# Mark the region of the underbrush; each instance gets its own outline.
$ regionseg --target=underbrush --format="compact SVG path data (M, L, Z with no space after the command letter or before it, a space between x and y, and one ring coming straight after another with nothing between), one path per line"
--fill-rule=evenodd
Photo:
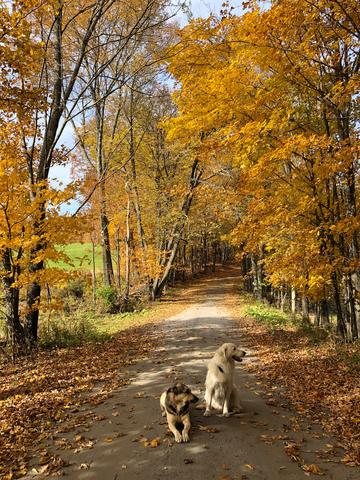
M289 329L295 329L299 333L307 337L309 343L316 345L321 343L329 338L329 332L316 326L309 322L305 322L299 315L294 316L293 314L279 310L264 303L262 303L253 300L250 296L246 295L244 298L245 303L244 314L253 318L260 323L266 326L269 332L274 335L278 331Z
M0 341L5 338L6 334L5 320L0 318Z
M130 327L139 326L145 323L150 313L150 309L141 309L143 310L116 314L98 314L93 312L81 311L76 312L72 315L57 316L49 320L40 323L39 335L41 348L47 348L66 347L79 346L88 343L102 342L111 339L114 334Z
M285 313L280 311L275 308L264 305L266 304L257 303L253 303L255 304L248 305L245 310L245 314L254 318L260 322L267 325L271 331L280 328L293 325L294 321L290 316Z
M91 342L98 342L107 340L111 338L110 334L106 332L102 332L97 330L95 325L88 319L83 317L63 316L48 321L44 324L40 323L39 338L39 343L42 348L54 348L79 346Z
M142 307L142 301L140 297L130 297L126 306L127 311L122 313L122 300L117 290L110 286L99 286L96 291L96 298L93 297L93 293L89 279L85 276L79 276L76 272L65 288L53 290L52 302L48 304L48 310L43 309L39 324L39 343L42 348L51 348L74 347L90 343L107 341L115 334L124 329L144 323L147 310Z

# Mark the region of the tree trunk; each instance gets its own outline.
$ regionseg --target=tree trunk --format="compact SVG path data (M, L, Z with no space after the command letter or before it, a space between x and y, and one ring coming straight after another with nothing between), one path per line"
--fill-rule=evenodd
M101 231L102 260L103 266L103 275L104 283L109 286L114 285L114 275L112 262L111 251L110 239L108 226L109 222L106 212L104 209L104 204L102 209L101 207L100 219Z
M349 324L351 336L351 340L355 341L358 337L357 319L356 312L356 301L354 297L354 290L351 275L345 275L344 280L345 296L346 312L346 316Z
M103 269L103 280L106 285L111 286L114 284L114 276L111 253L110 239L108 226L109 222L107 214L106 201L106 191L105 176L107 168L106 167L103 156L104 115L104 102L98 102L95 109L96 125L96 161L98 180L100 183L99 193L100 199L100 226ZM95 91L92 96L98 100L98 96Z
M292 286L291 288L291 311L292 315L295 315L296 313L296 292L294 288Z
M203 271L206 272L207 270L208 257L207 250L207 238L206 234L207 233L203 234L203 242L202 251L202 255Z
M215 240L212 245L212 254L213 258L212 265L212 271L215 272L216 270L216 263L217 247L217 243Z
M194 253L194 247L192 244L191 248L190 261L191 271L192 277L194 277L196 272L195 262Z
M129 154L131 170L131 182L128 182L132 194L132 198L137 224L138 234L141 248L142 248L144 258L142 262L146 264L146 253L147 245L143 225L137 183L136 161L135 154L134 122L134 108L133 87L130 94L130 102L129 125Z
M302 318L305 323L310 323L309 306L309 301L306 295L302 295L301 299L302 309Z
M95 252L95 244L93 239L91 239L92 243L92 274L93 294L93 299L94 311L96 307L96 270L95 257L96 259Z
M27 312L25 318L25 331L27 338L29 348L32 349L36 347L38 339L39 308L41 296L41 284L36 280L29 284L27 292L26 301ZM39 253L44 249L44 245L39 242L35 248L31 252L28 270L31 276L37 276L44 268L44 261L42 260L36 262L35 260ZM43 211L40 223L43 223L45 218L45 214ZM36 224L35 229L36 232L41 231L41 227ZM45 204L41 206L45 209Z
M8 273L4 275L2 281L4 291L3 292L3 299L5 307L5 313L7 340L7 349L11 352L13 360L19 354L23 354L27 348L27 341L25 333L19 317L19 289L13 286L14 281L14 277L12 273L12 266L10 250L9 249L5 249L2 260L4 270Z
M115 239L116 259L116 283L119 294L121 293L121 256L120 239L120 235L119 228L116 229Z
M280 307L281 311L285 311L285 305L287 294L287 292L285 288L283 287L281 287L280 292Z
M132 238L131 225L131 203L129 195L128 198L127 206L126 225L125 250L125 280L123 300L124 302L124 307L125 311L128 308L130 291L131 262L131 242Z
M331 276L333 289L333 293L337 312L337 331L338 335L340 335L343 340L346 340L346 325L344 320L341 302L337 273L334 271Z
M252 253L250 254L251 264L251 271L253 286L253 292L255 296L258 300L261 300L261 287L259 283L259 279L258 270L257 260L254 254Z

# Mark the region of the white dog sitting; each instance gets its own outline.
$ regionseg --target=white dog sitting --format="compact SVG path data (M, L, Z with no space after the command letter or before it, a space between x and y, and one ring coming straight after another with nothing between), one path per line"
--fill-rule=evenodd
M234 370L235 366L235 361L241 362L246 353L238 348L234 343L226 343L217 349L213 357L209 362L205 385L206 390L205 395L206 409L203 416L210 416L212 407L216 409L222 410L223 416L228 417L231 411L240 410L239 398L237 390L233 383Z

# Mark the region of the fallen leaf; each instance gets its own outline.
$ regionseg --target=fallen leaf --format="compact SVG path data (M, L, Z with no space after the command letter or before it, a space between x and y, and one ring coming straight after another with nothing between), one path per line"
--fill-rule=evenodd
M138 440L143 443L143 446L146 447L156 448L159 446L161 442L161 438L159 437L149 440L144 437Z
M103 415L98 415L94 417L94 420L99 421L105 420L107 418Z
M325 475L318 466L319 465L313 464L308 465L304 464L303 466L302 464L302 469L306 472L318 475Z
M198 425L198 429L202 431L205 431L209 433L217 433L220 431L217 428L213 427L206 426L200 425Z
M138 392L132 397L135 398L146 398L146 395L144 391L140 392Z
M155 438L157 439L153 439L150 443L151 448L155 448L159 446L160 442L160 438Z

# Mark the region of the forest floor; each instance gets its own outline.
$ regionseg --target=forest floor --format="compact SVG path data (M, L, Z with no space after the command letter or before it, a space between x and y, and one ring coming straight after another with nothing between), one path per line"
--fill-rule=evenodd
M40 478L51 475L83 480L150 479L178 478L226 480L256 480L299 479L312 475L322 475L327 479L355 480L360 474L356 452L358 436L357 424L358 372L356 366L352 369L344 353L334 365L333 351L319 349L319 355L301 340L299 348L295 346L296 334L289 331L278 335L244 316L239 306L239 270L234 266L192 282L163 303L168 306L159 316L159 321L118 333L111 342L45 354L26 368L18 366L0 375L4 381L0 388L1 429L0 436L3 468L0 472L2 478ZM189 443L176 444L160 414L159 395L176 380L185 381L199 397L203 397L207 361L221 344L232 341L248 352L244 362L236 368L236 382L240 391L244 413L227 418L214 414L209 418L203 417L203 406L199 405L192 413L192 426ZM330 389L337 388L344 401L338 404L338 424L329 401L324 401L323 382ZM329 365L339 373L327 378ZM160 321L166 311L173 316ZM334 435L323 430L322 425L326 426ZM344 394L345 385L350 401Z

